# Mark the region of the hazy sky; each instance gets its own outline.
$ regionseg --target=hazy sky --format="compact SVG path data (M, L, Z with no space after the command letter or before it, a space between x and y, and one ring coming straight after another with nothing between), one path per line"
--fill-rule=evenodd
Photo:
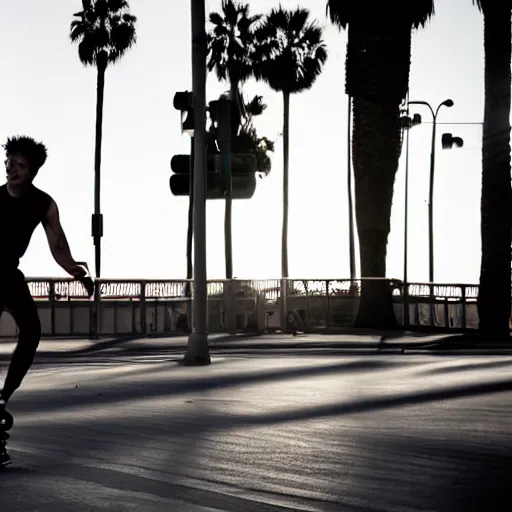
M172 197L168 185L171 155L189 151L189 138L180 132L179 113L171 106L174 92L191 88L189 2L184 0L130 0L132 13L138 17L138 43L119 64L107 70L103 138L102 195L104 226L102 275L106 277L183 278L186 269L185 248L188 199ZM96 83L96 69L83 67L68 37L71 15L81 9L81 0L52 0L52 9L39 0L4 2L0 24L1 67L0 92L0 141L13 134L28 134L46 143L50 157L34 183L56 199L75 259L94 261L90 224L93 202L93 171ZM346 34L331 26L326 18L324 0L301 0L323 27L329 55L324 71L310 91L291 97L289 266L291 277L349 277L346 177L346 142L347 98L344 91ZM410 89L411 100L426 100L434 106L450 97L456 104L440 111L439 122L481 122L483 115L483 61L482 16L469 0L436 0L436 15L426 29L414 35ZM481 126L440 125L436 168L435 205L436 282L478 282L480 254L479 211L481 161ZM234 275L238 277L278 277L280 272L280 244L282 201L282 138L277 139L271 175L260 181L252 200L233 202ZM431 124L411 130L410 163L410 281L425 281L428 275L427 206ZM403 184L404 162L403 158L395 186L392 226L388 251L388 276L403 277ZM224 277L223 201L210 201L207 208L208 275L212 278ZM59 276L66 275L53 261L43 232L39 226L20 266L27 276ZM256 124L261 134L275 139L282 129L282 97L262 84L249 81L245 89L247 95L262 94L269 108ZM464 137L465 149L441 151L440 136L445 131ZM211 75L207 78L208 101L227 89ZM262 13L279 4L278 0L257 0L252 11ZM207 11L218 10L221 0L207 0ZM424 106L414 110L429 122L430 113ZM282 6L294 8L298 1L281 0Z

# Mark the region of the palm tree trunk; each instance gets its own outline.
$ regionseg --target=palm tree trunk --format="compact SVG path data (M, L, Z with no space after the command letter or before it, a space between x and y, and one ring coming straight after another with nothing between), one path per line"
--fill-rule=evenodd
M231 172L228 172L226 178L225 210L224 234L225 236L225 265L226 279L233 279L232 243L232 185Z
M221 147L221 152L222 158L227 160L223 162L224 177L226 190L225 195L225 213L224 226L225 248L225 267L226 279L230 280L233 279L232 243L232 184L231 161L231 141L236 134L231 133L231 125L227 126L228 132L222 135L224 147ZM230 122L232 118L232 113L230 108L229 110L228 122ZM237 85L233 91L237 91Z
M289 201L289 106L290 94L286 92L283 92L283 100L284 104L283 115L283 212L282 235L282 278L289 278L288 265L288 223Z
M283 90L283 211L282 234L281 274L282 275L281 288L281 308L280 312L281 326L283 332L287 332L288 328L288 316L287 297L289 288L287 278L289 277L288 266L288 224L289 202L289 106L290 94Z
M383 328L393 328L397 325L389 282L385 280L386 274L386 258L388 237L390 230L390 221L394 182L398 166L401 138L399 105L373 102L355 97L353 103L353 135L352 146L355 188L355 203L356 219L359 238L361 274L361 278L382 278L373 280L363 279L360 302L354 325L360 327Z
M97 278L101 278L101 239L103 232L100 197L101 189L101 161L102 139L102 129L103 111L106 62L106 57L101 53L98 58L97 71L97 93L96 116L95 153L94 184L94 216L96 225L93 229L93 233L95 249L95 269Z
M511 208L512 202L510 146L511 70L511 17L510 6L496 2L484 4L485 96L482 154L481 238L482 244L482 254L478 306L480 334L488 341L500 339L509 340L509 324L511 305Z
M232 100L238 109L239 114L242 115L244 114L243 104L239 87L239 83L237 82L231 82L230 85L230 96ZM232 118L234 113L232 113ZM233 134L234 138L235 134Z
M224 239L225 237L225 271L226 279L233 279L232 241L232 180L230 163L224 165L229 165L229 172L226 173L225 180L226 187L225 200ZM231 99L239 110L240 108L238 89L238 82L231 82L230 87ZM230 139L234 138L236 134L230 133ZM230 118L231 120L234 114L230 113ZM231 140L229 141L229 148L231 145Z

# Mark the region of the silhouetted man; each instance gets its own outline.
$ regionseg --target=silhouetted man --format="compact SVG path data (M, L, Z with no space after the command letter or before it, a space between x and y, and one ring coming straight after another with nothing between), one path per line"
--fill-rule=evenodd
M5 165L7 182L0 189L0 313L7 308L18 325L19 335L0 397L0 419L5 417L5 406L15 390L19 388L33 361L41 336L41 326L36 305L31 295L23 274L18 268L20 259L26 251L35 228L41 223L45 229L51 252L56 262L68 273L75 278L83 280L87 271L73 259L59 219L59 212L56 204L49 195L35 187L32 182L47 159L47 151L44 145L27 136L9 138L3 147L6 153ZM0 466L11 462L5 447L9 435L0 427Z

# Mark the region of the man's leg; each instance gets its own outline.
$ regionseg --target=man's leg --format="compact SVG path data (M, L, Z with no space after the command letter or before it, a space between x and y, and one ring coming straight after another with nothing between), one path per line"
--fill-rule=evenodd
M41 326L36 304L31 295L27 284L22 273L20 271L18 277L17 275L6 291L5 298L6 307L12 315L18 326L19 332L17 345L13 353L8 371L1 394L2 399L7 402L15 391L19 388L33 361L41 336Z

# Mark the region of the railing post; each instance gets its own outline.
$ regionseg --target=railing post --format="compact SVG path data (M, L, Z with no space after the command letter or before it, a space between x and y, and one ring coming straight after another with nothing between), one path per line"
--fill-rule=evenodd
M430 325L431 327L435 326L435 320L436 316L435 311L435 306L434 289L434 285L431 281L429 284L430 294L429 292L430 301L429 299L430 309Z
M141 334L146 336L147 332L147 327L146 304L146 285L145 281L140 281L140 292L139 296L140 306L140 316Z
M460 305L461 309L461 319L462 329L466 329L467 314L466 305L466 287L463 285L461 285L461 301Z
M326 327L329 328L331 324L331 317L330 302L330 298L329 289L330 281L326 279L326 294L327 306L327 310Z
M96 277L95 281L94 300L93 305L90 311L92 312L91 319L91 337L94 339L98 339L101 334L101 280Z
M51 329L51 333L54 337L56 332L55 319L55 284L52 280L49 283L49 289L50 309Z
M226 326L227 330L230 335L235 335L237 330L237 321L236 323L237 316L238 304L234 297L233 290L234 286L234 282L231 278L225 281L223 286L224 290L224 306Z
M408 327L410 324L409 298L409 286L407 282L403 282L403 306L404 310L403 321L404 327Z
M286 278L282 278L280 281L280 322L281 332L284 334L288 333L288 318L287 295L287 290L288 286Z
M132 297L130 300L131 306L131 310L132 330L132 334L137 334L136 315L136 308L137 310L136 301Z
M305 289L305 329L309 330L310 332L310 325L309 304L309 283L308 281L304 281Z
M192 330L192 317L193 313L192 310L193 306L192 295L192 289L193 283L191 279L187 281L185 287L185 296L187 300L186 306L187 330L190 333Z

